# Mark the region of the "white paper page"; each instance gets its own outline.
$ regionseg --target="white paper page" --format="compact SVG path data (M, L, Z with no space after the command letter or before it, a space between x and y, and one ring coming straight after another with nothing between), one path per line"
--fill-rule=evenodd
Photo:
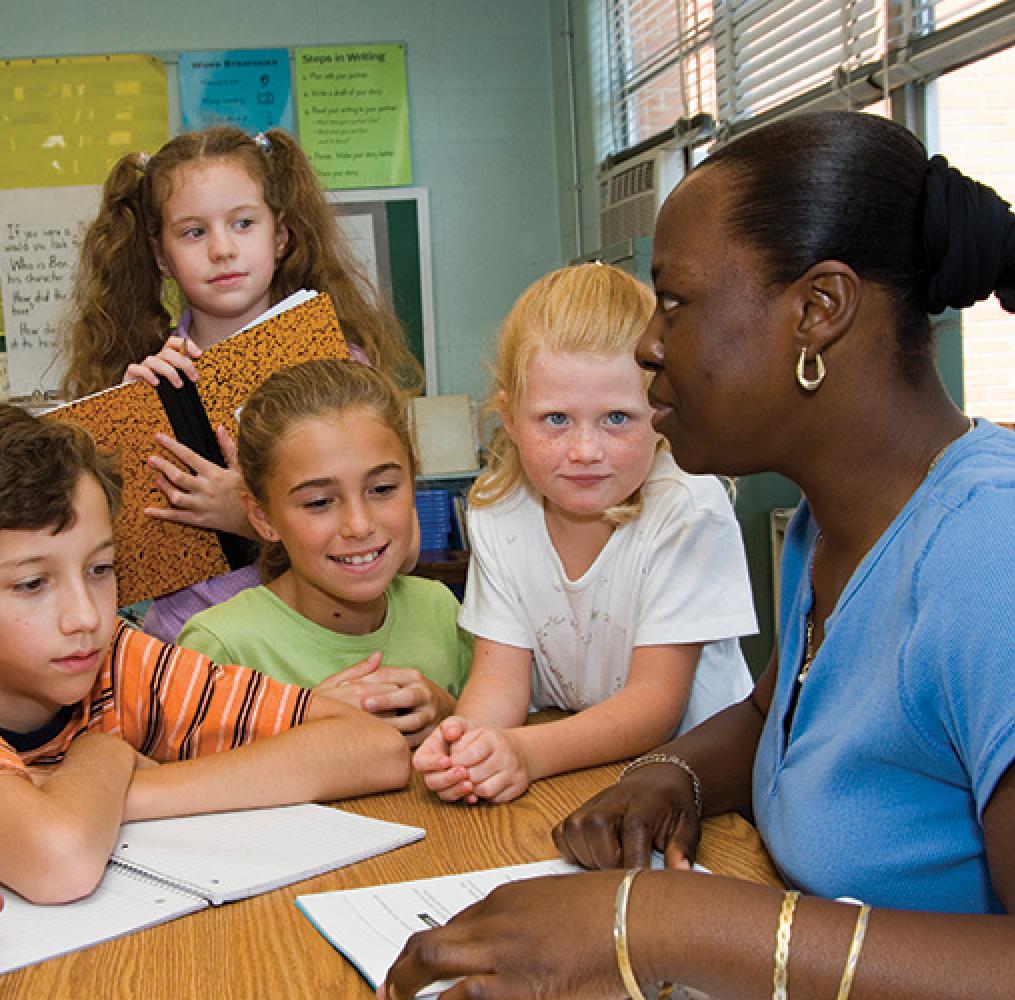
M308 804L123 824L114 852L114 858L137 868L158 873L176 883L193 889L215 904L251 896L329 871L421 839L425 832L420 828L387 822L320 805Z
M321 934L355 966L375 990L383 981L391 965L413 933L445 924L460 911L483 898L500 885L533 877L574 874L586 869L555 859L414 881L363 888L299 895L295 903ZM417 997L431 997L449 988L452 982L445 981L433 984L417 993ZM674 1000L709 1000L704 994L688 990L674 993ZM652 868L663 868L663 854L654 851ZM708 869L694 864L695 871L708 873Z
M364 888L297 896L296 904L324 937L353 963L373 988L377 988L408 938L414 933L446 922L463 909L488 895L494 888L511 881L541 876L578 873L583 870L558 859L421 880ZM451 985L445 982L432 985L417 995L421 997L432 996Z
M113 866L108 868L99 886L89 897L72 903L48 906L30 904L9 890L4 888L4 907L0 914L0 974L171 920L207 907L206 901L187 893L183 893Z

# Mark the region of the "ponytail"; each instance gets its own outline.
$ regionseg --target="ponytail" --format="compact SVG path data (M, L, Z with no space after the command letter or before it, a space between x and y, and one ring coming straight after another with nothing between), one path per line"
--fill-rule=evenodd
M303 287L329 293L348 341L361 347L372 365L388 373L402 388L417 392L422 386L421 368L405 344L405 334L386 299L371 285L370 280L353 255L347 239L338 222L334 206L327 201L313 167L296 141L282 129L273 129L265 133L266 201L289 231L289 241L273 280L273 299L278 300Z
M929 313L938 314L949 308L965 308L995 293L1006 312L1015 312L1015 219L1008 203L991 188L968 177L949 165L943 156L935 155L928 162L924 202L923 240L927 266L927 308Z
M142 187L143 178L142 154L130 153L121 158L113 167L103 187L98 214L86 232L79 253L72 292L73 318L64 331L64 349L69 358L61 390L70 397L81 396L119 383L128 364L160 349L171 320L162 300L163 282L152 247L151 220L146 218Z

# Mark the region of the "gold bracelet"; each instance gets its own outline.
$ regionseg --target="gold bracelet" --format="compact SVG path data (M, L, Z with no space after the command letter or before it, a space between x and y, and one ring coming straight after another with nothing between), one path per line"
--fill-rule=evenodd
M633 868L626 871L618 887L615 902L614 925L614 940L617 964L621 978L631 1000L646 1000L634 974L630 958L627 935L627 913L629 897L632 883L643 869Z
M627 937L627 911L630 892L633 881L643 869L635 868L627 871L618 887L615 903L614 926L614 938L617 962L621 978L631 1000L647 1000L638 983L631 963ZM674 987L672 983L662 983L656 1000L670 1000Z
M776 937L774 959L772 1000L788 1000L788 991L787 987L789 950L792 925L795 908L800 895L798 891L785 891L780 911Z
M865 936L870 909L870 905L862 904L858 914L848 954L837 994L837 1000L848 1000L856 970L858 960Z
M674 765L682 769L690 778L692 785L692 793L694 805L699 819L702 815L702 793L700 779L692 767L679 756L660 752L653 752L644 755L627 764L622 770L618 780L622 780L629 773L643 766L656 763L666 763Z

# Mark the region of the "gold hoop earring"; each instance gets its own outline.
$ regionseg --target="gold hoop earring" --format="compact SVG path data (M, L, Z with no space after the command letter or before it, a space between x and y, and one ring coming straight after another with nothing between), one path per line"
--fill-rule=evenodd
M814 361L817 371L816 379L808 379L805 373L806 348L802 348L796 367L796 378L800 386L807 391L812 392L817 390L822 384L826 374L826 370L820 353L815 354Z

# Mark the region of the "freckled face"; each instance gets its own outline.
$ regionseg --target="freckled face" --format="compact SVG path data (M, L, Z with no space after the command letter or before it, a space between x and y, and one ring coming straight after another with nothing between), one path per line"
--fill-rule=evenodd
M761 255L731 238L724 226L728 186L735 182L722 167L707 167L686 179L665 203L657 223L653 252L653 278L657 296L656 309L638 348L638 360L655 373L648 395L655 411L654 426L669 439L677 463L692 473L746 474L771 467L764 457L772 437L785 429L785 403L793 397L794 349L786 304L775 290L765 288Z
M264 311L270 306L270 288L276 265L289 237L285 225L278 225L265 200L260 186L237 159L224 158L176 168L172 178L172 190L162 209L163 229L156 251L161 269L178 282L199 325L202 319L229 320L235 330Z
M505 414L505 428L517 447L523 468L534 489L543 496L547 509L569 518L599 518L604 510L624 502L644 482L652 463L659 437L652 428L644 376L632 355L560 352L542 349L529 361L525 391L510 414Z

